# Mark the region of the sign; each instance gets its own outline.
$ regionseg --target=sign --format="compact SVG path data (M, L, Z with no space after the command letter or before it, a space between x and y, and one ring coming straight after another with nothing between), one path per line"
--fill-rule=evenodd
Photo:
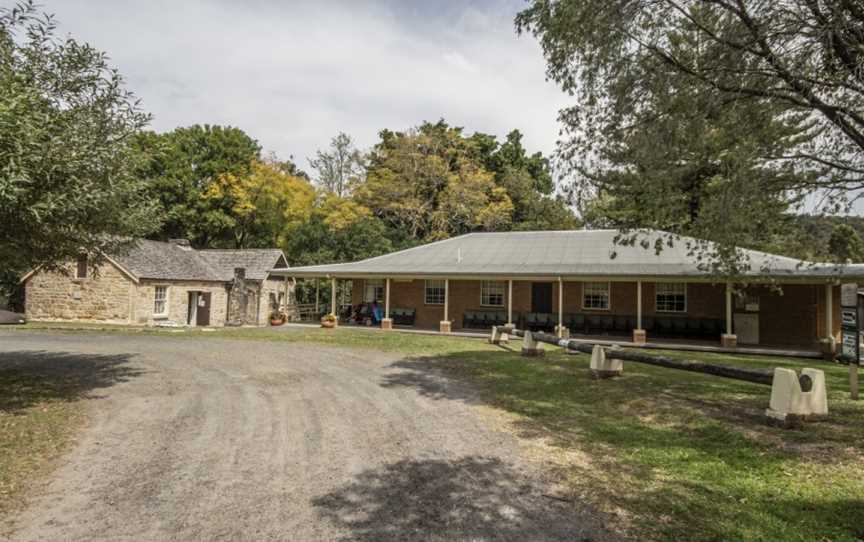
M840 352L842 360L859 365L860 347L860 324L858 320L858 289L857 284L843 284L841 287L841 339Z

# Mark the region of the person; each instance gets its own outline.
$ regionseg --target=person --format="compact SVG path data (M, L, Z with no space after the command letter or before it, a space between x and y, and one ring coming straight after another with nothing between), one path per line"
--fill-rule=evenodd
M380 324L382 317L382 313L380 305L378 305L377 300L372 302L372 311L371 309L372 317L372 323L376 325Z

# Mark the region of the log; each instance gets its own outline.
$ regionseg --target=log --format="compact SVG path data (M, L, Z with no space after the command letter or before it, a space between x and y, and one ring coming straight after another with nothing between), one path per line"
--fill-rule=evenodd
M611 358L674 369L706 374L771 386L774 378L774 369L751 368L710 363L692 360L682 360L674 359L664 356L632 351L608 349L606 355ZM567 339L563 339L551 334L542 332L533 332L533 336L536 341L563 347L568 350L590 354L595 345ZM807 392L812 389L812 381L810 377L805 375L799 375L799 381L802 391ZM524 336L524 331L509 327L507 333L517 336Z

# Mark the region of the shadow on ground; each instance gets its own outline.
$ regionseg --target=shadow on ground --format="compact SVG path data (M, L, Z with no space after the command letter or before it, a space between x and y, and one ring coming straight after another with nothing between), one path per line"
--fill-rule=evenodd
M38 403L53 400L73 401L95 397L94 392L141 375L143 371L128 365L135 354L96 355L24 350L0 353L0 413L17 414Z
M345 532L343 540L373 541L438 540L600 540L608 537L596 520L578 512L574 503L557 500L541 494L525 482L525 474L497 459L473 456L455 460L404 460L361 473L347 486L312 501L320 516Z

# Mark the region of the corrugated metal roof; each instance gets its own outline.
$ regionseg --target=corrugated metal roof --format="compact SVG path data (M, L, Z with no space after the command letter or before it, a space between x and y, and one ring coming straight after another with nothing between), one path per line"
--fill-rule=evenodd
M658 253L652 248L644 248L638 243L634 246L622 246L615 243L618 230L576 230L564 231L473 233L357 262L292 268L282 274L298 276L375 276L379 275L444 276L590 276L594 277L639 276L699 277L710 275L699 264L696 254L692 254L690 247L703 241L682 237ZM771 277L795 277L864 276L864 265L837 266L826 264L811 264L787 257L741 249L750 263L749 275ZM661 232L643 230L637 238L651 243L665 235Z
M168 280L194 280L227 282L233 280L234 268L241 267L246 268L246 277L255 280L264 280L273 268L285 261L282 251L277 249L209 250L196 250L179 246L175 243L146 240L140 240L125 254L113 256L114 260L138 278Z

